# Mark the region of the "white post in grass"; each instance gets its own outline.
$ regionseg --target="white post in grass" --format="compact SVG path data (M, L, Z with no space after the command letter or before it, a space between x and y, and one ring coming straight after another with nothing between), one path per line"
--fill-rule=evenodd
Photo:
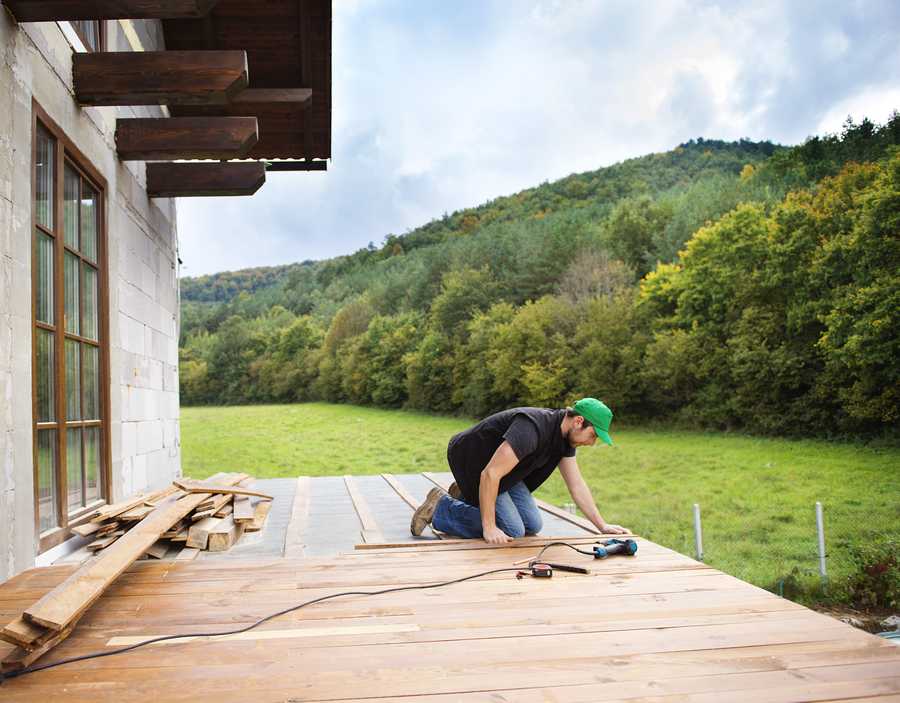
M697 560L702 562L703 560L702 533L700 509L699 504L694 504L693 507L694 521L695 541Z
M825 539L823 513L822 503L817 501L815 504L817 530L818 536L819 568L820 574L823 579L827 578L826 562Z

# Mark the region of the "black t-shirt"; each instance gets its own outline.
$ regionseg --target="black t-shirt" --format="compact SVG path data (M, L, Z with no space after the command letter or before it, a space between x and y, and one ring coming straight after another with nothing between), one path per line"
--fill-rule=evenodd
M520 407L499 412L451 438L448 448L448 460L453 474L466 502L478 506L478 493L481 474L496 450L504 440L509 443L519 461L512 471L501 479L498 492L503 492L523 479L530 492L536 490L557 467L562 457L575 456L575 450L560 433L565 410Z

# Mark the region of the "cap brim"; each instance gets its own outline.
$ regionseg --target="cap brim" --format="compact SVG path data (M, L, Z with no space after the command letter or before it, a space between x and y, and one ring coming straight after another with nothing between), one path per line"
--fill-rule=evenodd
M609 433L605 431L594 426L595 432L600 439L609 446L613 446L613 443Z

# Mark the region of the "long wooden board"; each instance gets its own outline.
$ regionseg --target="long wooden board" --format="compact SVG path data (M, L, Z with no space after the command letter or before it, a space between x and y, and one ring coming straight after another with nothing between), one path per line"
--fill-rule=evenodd
M190 482L178 480L172 482L185 493L208 493L213 494L249 496L258 497L265 499L272 500L271 495L256 491L250 489L227 487L208 482L204 483L200 482Z
M208 494L196 494L180 497L176 493L158 505L154 511L106 550L95 560L86 564L63 583L26 610L25 617L30 621L55 630L62 630L77 619L121 573L159 539L160 534L166 531L192 511L197 504L206 498ZM247 476L240 475L218 479L232 486Z
M352 476L345 474L344 479L345 485L361 524L361 535L364 542L384 542L385 540L377 523L367 503L358 488Z
M284 548L283 552L285 557L302 557L305 553L305 542L304 538L308 519L310 498L310 476L300 476L297 480L292 508L291 517L286 531ZM260 505L258 504L254 522L254 526L257 521ZM266 515L262 515L263 521Z

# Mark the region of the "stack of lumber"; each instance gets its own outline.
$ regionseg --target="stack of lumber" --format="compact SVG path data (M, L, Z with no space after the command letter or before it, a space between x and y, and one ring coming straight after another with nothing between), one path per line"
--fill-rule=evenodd
M200 550L221 551L229 549L244 533L261 530L271 505L271 496L245 489L253 479L245 474L232 475L228 477L239 479L236 487L227 490L240 492L217 492L201 502L191 513L160 535L160 539L145 552L145 557L164 558L172 548L188 548ZM99 552L109 547L152 512L159 503L175 493L194 494L210 488L209 484L180 479L167 488L148 494L139 494L122 502L101 507L93 514L88 522L72 528L74 533L93 540L84 547L88 552ZM251 496L262 498L255 505L251 503ZM197 552L187 552L193 556Z
M67 637L83 614L133 562L145 555L161 556L169 549L167 542L185 544L194 557L201 548L219 552L230 548L244 532L261 529L269 510L271 497L243 487L253 479L246 474L220 473L203 482L180 480L168 488L99 509L86 524L72 529L80 535L96 537L87 547L97 553L64 581L0 630L0 639L18 646L1 664L4 671L27 667ZM263 499L254 506L249 502L252 495Z

